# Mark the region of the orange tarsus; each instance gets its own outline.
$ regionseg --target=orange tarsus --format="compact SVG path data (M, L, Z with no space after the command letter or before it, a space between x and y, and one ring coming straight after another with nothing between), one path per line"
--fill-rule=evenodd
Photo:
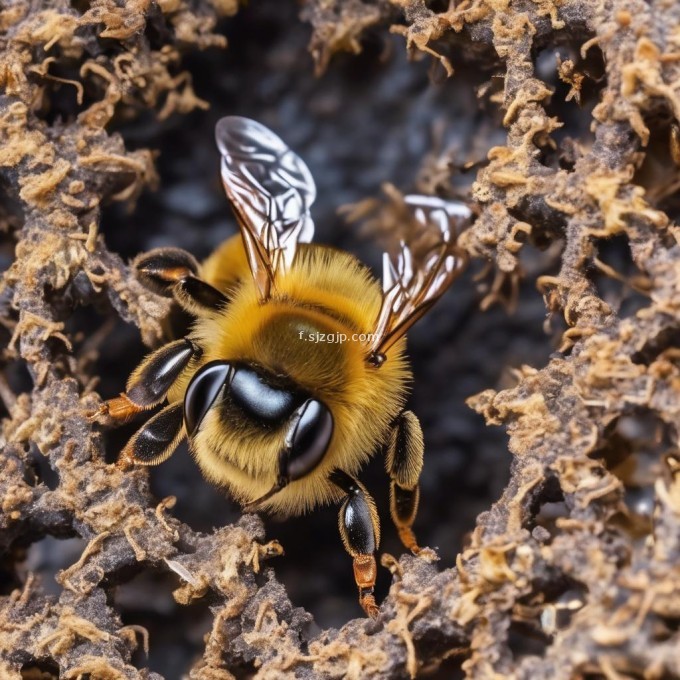
M379 608L376 603L373 593L373 588L375 584L377 572L377 567L374 555L362 554L354 555L353 565L355 581L360 591L359 600L360 604L366 613L370 618L376 618L379 613Z
M120 396L109 400L102 404L99 410L99 415L103 415L108 416L114 420L125 422L137 414L144 410L144 409L133 403L125 394L121 394Z
M379 615L380 611L378 606L372 593L366 594L361 594L359 600L361 605L368 617L372 619L377 619Z
M418 555L422 550L418 545L415 535L410 526L402 525L397 524L398 535L403 545L415 555Z
M127 471L131 469L135 466L134 462L134 458L131 451L131 448L128 443L123 450L115 464L117 468L123 471Z

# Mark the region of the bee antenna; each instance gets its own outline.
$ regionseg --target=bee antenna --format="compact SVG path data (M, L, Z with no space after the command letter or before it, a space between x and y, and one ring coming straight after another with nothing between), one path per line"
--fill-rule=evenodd
M243 506L243 511L248 513L256 511L259 505L263 503L281 490L285 485L278 481L277 481L269 491L259 498L255 500L250 502Z

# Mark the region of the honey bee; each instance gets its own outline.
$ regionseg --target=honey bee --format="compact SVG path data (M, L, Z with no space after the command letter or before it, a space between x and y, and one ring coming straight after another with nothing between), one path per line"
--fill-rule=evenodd
M247 511L260 510L289 516L304 513L325 502L340 502L339 529L344 546L352 558L360 604L368 616L377 617L374 589L380 530L375 503L356 475L376 450L386 450L386 468L391 479L390 512L404 546L417 554L420 550L412 529L418 505L424 445L418 418L403 408L411 374L405 354L405 332L428 310L459 274L467 261L455 242L455 228L471 217L465 204L423 196L404 198L423 229L435 230L435 243L418 259L403 241L396 259L385 254L382 286L353 255L311 242L315 228L309 210L316 197L315 183L305 163L273 132L255 121L240 117L225 117L216 126L222 179L241 231L221 245L201 266L187 251L163 247L138 256L132 263L137 276L152 291L170 297L195 318L187 336L153 351L129 377L125 393L102 404L97 416L119 422L168 402L134 434L121 453L119 466L156 465L167 459L186 436L193 457L207 480L227 490Z

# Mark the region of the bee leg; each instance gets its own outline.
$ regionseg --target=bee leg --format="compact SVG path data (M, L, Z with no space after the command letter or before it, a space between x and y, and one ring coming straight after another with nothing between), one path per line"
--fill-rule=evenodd
M387 448L386 469L391 478L390 491L390 514L404 546L415 554L422 552L412 530L419 503L419 487L418 482L423 465L424 444L422 430L416 416L410 411L404 411L397 419L393 428Z
M125 421L140 412L151 408L161 403L172 385L193 358L198 358L202 353L201 349L193 342L185 338L166 345L147 356L131 375L128 381L125 393L102 404L95 416L108 416L114 420Z
M347 494L339 513L339 530L345 548L353 559L354 576L359 592L359 603L369 617L376 618L380 612L373 594L377 571L376 561L374 554L379 544L380 532L378 515L373 499L364 487L355 479L340 470L333 470L329 479Z
M183 403L179 401L167 406L155 415L138 430L129 441L123 450L117 462L118 467L128 469L134 465L145 465L150 466L159 464L165 461L175 450L185 434L183 424Z
M213 313L228 303L228 298L220 291L198 277L199 266L195 258L186 251L176 248L158 248L135 258L133 265L140 280L150 290L167 297L174 297L181 307L191 314L199 316Z

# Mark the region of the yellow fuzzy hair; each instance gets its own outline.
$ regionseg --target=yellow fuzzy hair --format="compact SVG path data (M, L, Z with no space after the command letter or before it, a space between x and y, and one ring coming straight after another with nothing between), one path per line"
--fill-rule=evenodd
M334 418L334 432L326 455L312 472L283 489L262 505L262 509L286 516L303 513L322 503L339 500L343 493L326 479L331 470L338 467L352 476L388 438L390 424L402 409L411 373L404 356L405 342L403 338L388 351L386 361L379 369L366 362L366 343L350 340L353 333L372 333L382 299L381 288L365 266L349 253L318 245L301 245L290 272L276 279L271 298L263 305L259 300L239 235L227 241L203 264L201 276L226 293L231 303L217 314L197 319L189 337L205 350L201 360L193 363L169 393L169 401L182 400L190 378L201 365L215 359L256 364L275 374L286 376L329 408ZM207 479L226 488L240 503L248 503L265 494L276 481L278 454L284 443L285 428L270 432L249 422L224 422L219 408L210 409L196 435L190 442L193 455ZM300 333L346 334L349 339L342 343L312 342L300 338Z

